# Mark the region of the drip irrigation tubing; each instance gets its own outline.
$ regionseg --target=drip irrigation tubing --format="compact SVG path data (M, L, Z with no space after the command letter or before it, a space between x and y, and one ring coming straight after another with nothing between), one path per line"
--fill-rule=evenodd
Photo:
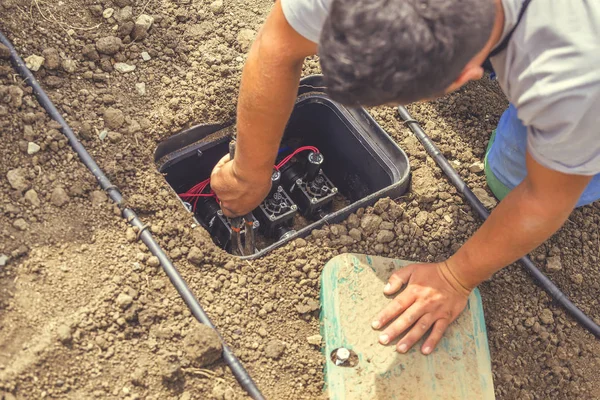
M461 193L464 195L468 202L475 210L484 221L490 216L489 212L443 155L434 143L423 130L418 122L411 117L407 109L399 105L398 110L400 117L413 133L424 147L426 151L435 161L457 189ZM554 283L537 268L530 258L526 255L519 260L527 271L538 283L543 289L547 291L556 302L566 309L571 316L586 329L600 339L600 327L589 317L574 304L568 298Z
M138 229L138 236L151 252L155 256L159 259L161 266L175 288L195 318L201 323L208 326L216 331L223 345L223 358L242 388L255 400L263 400L264 398L256 385L237 357L233 353L219 333L179 272L149 231L148 226L143 223L132 209L124 206L122 194L117 187L113 185L79 140L33 75L8 39L0 31L0 42L10 50L10 59L14 67L19 74L31 88L39 103L53 119L61 125L61 130L80 159L96 178L102 189L107 192L112 201L118 205L122 212L122 216L126 219L129 224Z

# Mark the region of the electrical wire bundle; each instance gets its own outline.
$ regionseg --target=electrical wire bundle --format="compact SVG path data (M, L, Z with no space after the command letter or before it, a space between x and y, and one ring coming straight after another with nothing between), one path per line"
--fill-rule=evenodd
M210 178L209 178L195 185L187 191L178 195L182 198L182 200L190 202L192 205L192 209L195 213L197 206L198 200L202 197L213 197L217 198L216 194L212 190L208 193L203 193L210 184ZM282 159L279 163L274 166L275 171L281 168L300 152L309 150L315 153L321 152L316 147L312 146L301 146L295 150L290 154Z

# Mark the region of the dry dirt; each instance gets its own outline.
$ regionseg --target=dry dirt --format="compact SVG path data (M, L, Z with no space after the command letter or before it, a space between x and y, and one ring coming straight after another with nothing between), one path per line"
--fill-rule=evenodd
M394 203L404 212L390 212L382 206L359 211L340 225L326 227L259 260L239 263L215 247L202 229L192 227L192 221L152 163L157 142L194 123L223 121L233 116L240 73L250 41L272 5L271 0L240 1L82 0L0 0L0 27L24 57L45 56L45 63L35 74L92 155L133 206L171 256L216 325L269 399L313 399L321 397L323 355L305 339L318 333L319 274L325 262L338 253L351 251L424 261L440 260L450 255L477 228L479 221L407 130L400 125L392 108L371 109L376 119L409 153L414 173L412 192ZM222 361L211 363L218 348L211 336L198 336L198 326L149 252L141 245L96 184L3 55L0 51L0 399L85 398L160 399L244 399L244 394ZM484 303L498 399L600 399L600 344L551 301L518 266L511 266L480 286ZM507 103L495 83L484 80L436 102L413 105L410 109L472 187L485 188L483 173L470 172L469 166L482 158L487 139ZM600 210L597 204L575 211L562 230L536 251L533 258L584 311L600 322L599 292ZM147 33L142 19L136 28L134 21L143 13L155 18ZM393 241L379 244L376 235L384 229L393 233ZM318 62L309 59L303 73L318 73ZM351 243L346 234L355 227Z

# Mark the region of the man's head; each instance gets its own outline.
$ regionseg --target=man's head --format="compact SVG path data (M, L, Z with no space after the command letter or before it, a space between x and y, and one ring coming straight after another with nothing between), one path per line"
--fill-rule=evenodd
M334 0L321 34L319 49L320 61L330 96L335 100L347 104L377 105L387 103L407 103L441 95L460 86L469 80L481 78L482 70L473 61L474 56L481 52L488 41L494 25L495 5L492 0Z

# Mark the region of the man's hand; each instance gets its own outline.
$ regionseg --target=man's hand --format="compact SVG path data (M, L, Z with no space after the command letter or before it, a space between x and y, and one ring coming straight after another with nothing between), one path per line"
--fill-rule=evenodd
M239 97L236 128L237 132L235 157L235 161L228 163L229 157L223 158L215 168L211 177L211 187L218 196L225 214L230 217L243 215L251 211L265 198L270 188L272 171L285 127L293 108L296 97L304 59L308 55L316 54L317 45L297 33L288 23L282 10L280 2L276 2L271 12L251 48L242 75Z
M225 155L212 170L210 184L213 191L217 194L224 214L228 217L242 216L250 212L260 204L267 195L271 187L271 175L262 176L259 174L251 174L245 173L236 169L236 162L230 160L230 155Z
M373 329L379 329L390 323L383 331L379 338L381 344L387 344L400 335L405 333L397 345L397 351L405 353L432 327L431 332L421 348L422 353L427 355L431 353L440 340L450 323L454 321L466 306L470 290L464 287L456 279L445 262L437 264L412 264L393 273L384 289L385 295L391 295L399 291L403 285L407 285L385 309L381 311L372 324Z

